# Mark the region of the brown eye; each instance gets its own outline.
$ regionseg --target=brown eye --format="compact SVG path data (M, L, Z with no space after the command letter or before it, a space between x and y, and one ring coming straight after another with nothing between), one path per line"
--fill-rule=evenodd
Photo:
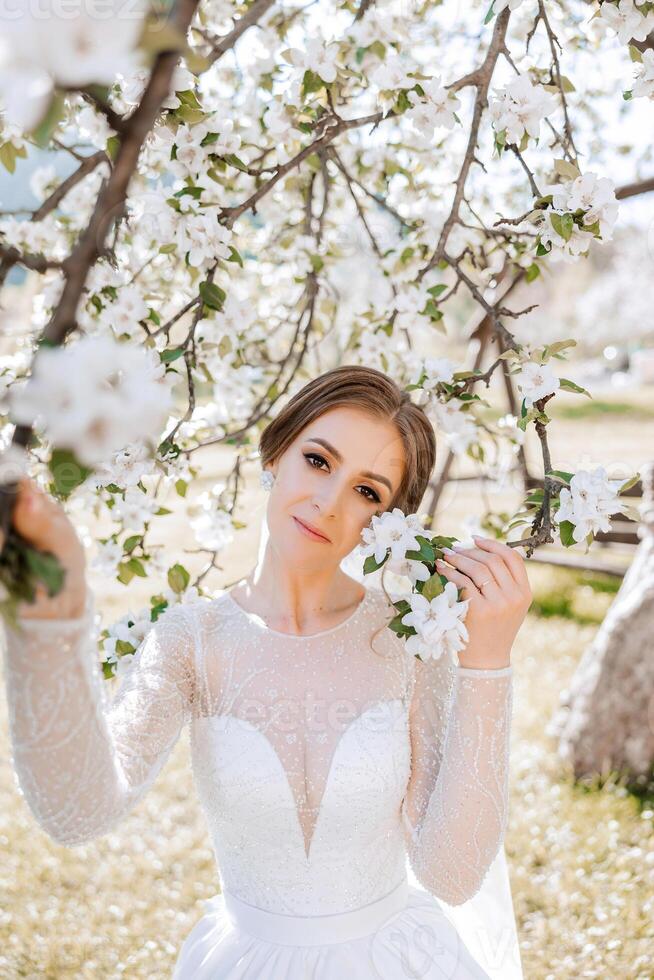
M316 467L312 461L317 459L321 463L328 465L326 460L319 453L310 452L302 454L307 461L308 465L315 469L321 469L320 465ZM372 488L362 485L362 489L367 491L367 494L359 494L376 504L380 503L380 497Z

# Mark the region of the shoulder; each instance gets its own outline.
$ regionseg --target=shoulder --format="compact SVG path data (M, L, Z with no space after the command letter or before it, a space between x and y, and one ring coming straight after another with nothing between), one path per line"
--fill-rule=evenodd
M186 601L172 603L162 610L153 622L145 637L151 636L156 643L169 647L175 647L179 650L192 650L195 644L198 633L198 629L203 617L210 608L211 602L205 598L194 598Z

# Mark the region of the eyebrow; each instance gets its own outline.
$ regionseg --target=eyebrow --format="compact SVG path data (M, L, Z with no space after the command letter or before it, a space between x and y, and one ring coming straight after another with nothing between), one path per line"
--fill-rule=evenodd
M312 437L307 441L315 442L325 447L334 457L339 463L343 461L343 457L339 451L327 441L318 437ZM393 493L393 488L390 482L385 476L369 471L361 471L361 475L374 480L383 484Z

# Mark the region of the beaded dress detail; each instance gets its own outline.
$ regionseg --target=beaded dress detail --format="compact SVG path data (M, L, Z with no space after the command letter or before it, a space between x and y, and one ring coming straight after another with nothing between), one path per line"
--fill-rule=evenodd
M189 726L194 781L212 839L221 889L181 945L173 980L325 980L417 977L482 980L495 975L467 947L445 910L468 901L478 892L503 842L508 816L508 781L513 669L462 669L446 657L422 662L406 653L404 642L385 626L395 611L380 588L369 586L359 607L339 625L307 636L275 631L225 593L168 608L152 626L110 701L95 652L93 593L89 590L82 618L53 621L21 619L22 633L5 624L4 664L13 762L20 790L40 827L58 843L72 847L106 833L140 801L159 773L185 724Z

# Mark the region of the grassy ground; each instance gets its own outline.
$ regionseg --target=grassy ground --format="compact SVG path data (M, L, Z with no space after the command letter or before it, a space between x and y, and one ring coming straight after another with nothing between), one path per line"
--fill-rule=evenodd
M654 800L634 797L617 784L594 790L573 785L557 757L555 744L544 729L582 654L606 612L619 580L532 564L528 566L535 602L518 636L512 656L515 672L510 821L506 844L526 980L566 980L573 977L648 980L654 977ZM149 794L113 833L81 847L67 849L52 842L37 826L17 790L8 748L6 700L0 696L0 977L56 980L67 978L168 978L182 940L203 912L202 901L217 892L217 876L204 818L193 792L187 730ZM563 469L583 457L593 463L589 425L602 427L598 462L616 460L637 468L654 440L654 413L640 412L642 404L632 403L634 410L613 412L583 424L560 413L553 452L554 465ZM251 527L238 532L210 589L235 581L254 561L262 496L252 479L236 516L251 515ZM444 495L440 526L455 534L466 516L480 511L478 486L461 484ZM92 580L101 610L108 619L144 602L148 593L137 580L130 584L129 602L123 587ZM175 558L198 570L197 557L182 554L189 541L185 527L172 514L160 535ZM210 487L224 471L229 455L219 450L208 458L194 492ZM101 531L89 521L91 536Z

